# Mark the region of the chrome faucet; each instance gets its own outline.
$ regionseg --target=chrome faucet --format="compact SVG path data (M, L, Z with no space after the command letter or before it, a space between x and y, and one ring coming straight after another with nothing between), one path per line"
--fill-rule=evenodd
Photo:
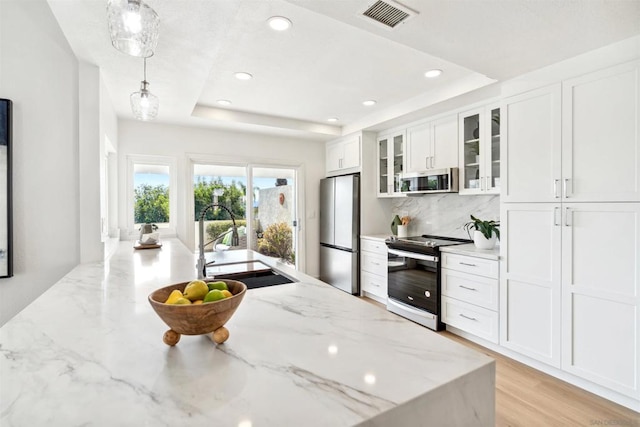
M213 264L215 261L206 262L204 251L204 219L208 210L217 207L224 209L229 213L233 224L232 229L231 246L239 246L239 237L234 214L229 208L221 204L214 203L205 207L201 212L199 218L199 256L196 267L197 269L198 279L203 279L207 277L206 270L207 266ZM214 241L220 237L221 236L217 236Z

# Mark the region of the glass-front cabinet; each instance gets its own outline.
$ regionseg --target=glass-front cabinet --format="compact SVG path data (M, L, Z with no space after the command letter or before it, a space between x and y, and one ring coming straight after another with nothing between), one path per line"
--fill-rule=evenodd
M400 188L401 175L403 171L404 151L405 131L387 134L378 138L378 197L389 197L398 195Z
M460 194L499 194L500 190L500 106L495 106L467 111L459 116L460 154Z

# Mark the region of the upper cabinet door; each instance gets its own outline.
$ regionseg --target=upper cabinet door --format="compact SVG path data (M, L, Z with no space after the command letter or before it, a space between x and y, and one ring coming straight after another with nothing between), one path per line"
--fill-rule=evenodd
M342 164L342 169L357 168L360 166L360 151L361 149L360 136L354 136L353 138L346 140L343 144L344 148L344 152Z
M567 192L562 196L569 201L640 201L640 60L586 75L563 83L563 140L562 183Z
M345 139L328 142L326 146L326 171L327 175L337 172L341 173L356 172L360 172L361 144L360 135L355 135Z
M432 168L434 161L432 153L432 132L430 123L425 123L418 125L407 128L407 143L405 157L405 168L404 172L415 172L420 173Z
M483 189L482 184L483 174L481 157L482 155L480 136L483 130L483 124L481 119L483 110L477 109L461 114L459 119L460 151L460 171L459 169L460 194L481 194Z
M460 168L459 172L460 194L500 194L500 108L484 107L459 114L459 135L460 143L459 148L460 152L459 159Z
M436 169L441 169L445 168L458 167L458 128L457 115L452 115L433 122L431 127L432 131L431 144L432 150L431 154L432 158L431 164L431 168Z
M559 83L551 86L512 97L505 100L502 110L501 127L502 131L501 146L501 202L551 202L560 200L563 185L561 174L561 88Z

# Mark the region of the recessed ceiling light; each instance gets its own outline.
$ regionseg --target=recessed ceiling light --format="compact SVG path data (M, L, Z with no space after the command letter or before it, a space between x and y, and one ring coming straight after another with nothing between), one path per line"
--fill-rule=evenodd
M442 74L442 70L438 69L433 69L426 72L425 73L425 77L430 78L434 78L439 76Z
M253 76L249 73L245 72L237 72L234 74L237 79L242 80L248 80L252 79Z
M332 118L328 118L327 121L330 122L337 122L339 119L335 117L330 117Z
M225 99L221 99L217 100L217 102L218 104L224 106L228 106L232 104L233 103L229 100Z
M374 100L367 100L362 103L365 106L372 106L376 104L376 101Z
M268 23L270 27L274 30L279 31L284 31L288 29L292 26L292 23L288 18L280 16L273 16L268 19Z

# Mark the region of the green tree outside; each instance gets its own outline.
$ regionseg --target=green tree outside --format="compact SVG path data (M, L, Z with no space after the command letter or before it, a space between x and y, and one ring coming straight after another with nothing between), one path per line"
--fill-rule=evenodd
M135 198L134 221L136 224L147 223L165 223L169 222L169 188L164 185L156 185L142 184L134 189Z
M243 183L234 181L229 185L225 185L220 177L215 178L208 181L202 177L198 177L197 181L194 185L194 197L195 219L198 220L203 209L214 201L213 193L215 189L223 189L222 195L218 197L218 203L230 208L237 220L246 218L246 211L244 199L246 195L246 187ZM205 219L206 221L231 219L229 213L223 209L212 209L207 212Z

